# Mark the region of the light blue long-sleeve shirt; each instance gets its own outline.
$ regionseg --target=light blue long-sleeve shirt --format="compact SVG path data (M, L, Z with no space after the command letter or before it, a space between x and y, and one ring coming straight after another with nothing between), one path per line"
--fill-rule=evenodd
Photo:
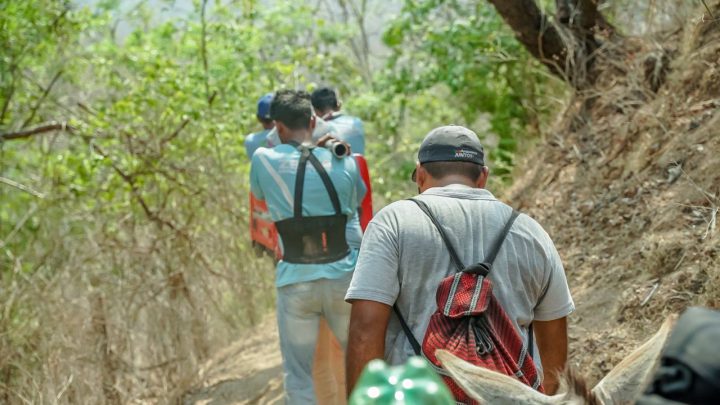
M365 154L365 133L363 123L359 118L344 114L345 113L335 113L325 121L332 127L332 132L337 138L346 142L350 145L353 153Z
M340 201L342 213L347 214L346 239L352 253L338 261L325 264L305 264L289 263L281 260L277 266L276 286L281 287L285 285L324 278L337 279L354 270L362 235L357 210L366 192L366 188L360 176L359 171L354 159L350 157L336 158L326 148L316 147L311 151L323 165L335 187ZM272 220L276 222L293 216L295 181L300 153L296 147L286 144L282 144L272 148L258 148L253 155L250 177L252 193L259 199L266 201ZM331 215L335 213L330 199L321 178L312 166L308 165L306 169L302 216L316 216Z
M248 158L249 157L250 159L258 148L267 146L267 137L271 130L269 129L264 129L264 130L250 134L245 137L244 144Z

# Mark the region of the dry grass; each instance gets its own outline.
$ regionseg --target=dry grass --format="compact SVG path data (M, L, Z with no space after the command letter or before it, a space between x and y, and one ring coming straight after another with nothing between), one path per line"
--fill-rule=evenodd
M256 258L247 235L247 172L232 176L207 161L204 186L189 199L180 188L146 185L145 193L162 196L167 203L156 213L165 223L149 218L133 203L124 210L82 200L48 198L35 208L29 219L37 222L37 230L24 246L12 250L2 247L10 268L0 271L0 403L17 404L118 403L174 403L190 386L200 365L214 352L230 343L245 329L259 323L263 315L273 307L273 262ZM53 195L53 184L44 184L42 188Z

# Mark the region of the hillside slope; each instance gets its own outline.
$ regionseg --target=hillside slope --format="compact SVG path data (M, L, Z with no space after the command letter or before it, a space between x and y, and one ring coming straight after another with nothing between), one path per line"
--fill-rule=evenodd
M502 196L505 201L537 218L552 236L565 263L578 311L571 318L571 363L597 380L642 340L656 331L664 317L694 304L720 308L720 234L717 230L717 216L720 205L720 23L698 19L655 40L628 40L614 52L618 57L608 64L596 88L577 94L555 124L553 134L536 146L518 167L515 184ZM197 390L185 396L185 404L275 403L281 394L279 349L273 316L251 335L214 357L198 376ZM720 4L715 2L714 15L720 15Z
M522 173L504 197L506 201L537 218L553 237L564 261L577 307L571 321L572 361L598 379L642 339L654 332L666 315L680 311L689 305L720 306L720 236L717 231L717 216L720 203L720 22L698 19L654 40L626 40L622 49L609 50L617 57L603 67L604 73L595 89L578 94L558 120L552 135L531 151L517 170ZM715 2L713 15L720 15L720 5Z

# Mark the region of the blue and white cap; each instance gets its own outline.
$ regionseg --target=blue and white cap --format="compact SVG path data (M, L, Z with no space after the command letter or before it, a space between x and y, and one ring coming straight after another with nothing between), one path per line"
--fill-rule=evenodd
M258 118L267 120L271 119L270 114L270 107L273 97L273 93L267 93L261 97L258 101L257 106L257 112L256 114Z

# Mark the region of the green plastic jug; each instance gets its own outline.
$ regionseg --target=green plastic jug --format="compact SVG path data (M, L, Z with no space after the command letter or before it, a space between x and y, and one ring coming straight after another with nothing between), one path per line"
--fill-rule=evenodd
M425 360L421 357L411 357L405 365L390 367L382 360L373 360L366 366L357 383L349 399L349 405L399 405L403 404L438 405L455 405L454 398L442 380Z

